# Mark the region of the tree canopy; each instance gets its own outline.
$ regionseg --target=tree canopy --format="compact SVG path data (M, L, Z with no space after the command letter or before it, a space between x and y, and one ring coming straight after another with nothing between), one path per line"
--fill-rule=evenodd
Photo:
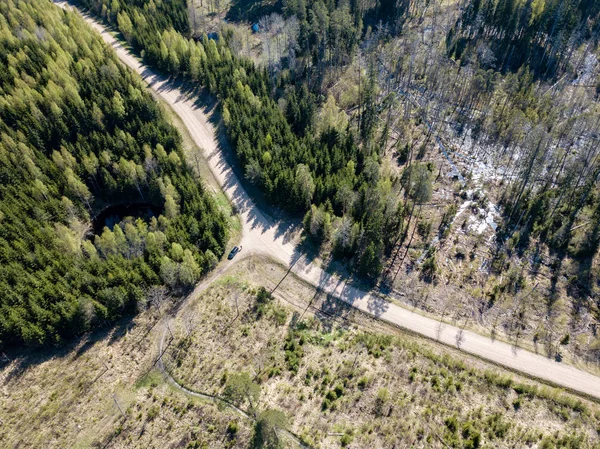
M126 20L120 21L106 0L80 0L84 5L116 27L126 26L122 32L134 48L144 56L146 62L169 74L183 76L201 84L222 100L223 119L229 139L237 154L237 162L249 180L261 189L269 201L293 214L311 214L311 204L327 212L323 216L334 230L329 236L339 235L337 256L350 258L359 273L375 278L381 270L380 259L400 229L402 207L392 192L398 187L389 179L379 179L381 156L370 143L361 148L358 137L348 128L341 127L338 118L318 135L310 132L316 111L315 95L303 84L286 83L285 110L281 108L273 92L273 84L268 70L257 66L250 60L233 54L225 35L213 40L205 34L198 40L190 39L167 21L154 19L148 3L124 0L119 8L133 18L135 26L131 30ZM373 111L364 122L364 138L371 140L376 119ZM348 20L346 8L339 12L340 28ZM318 2L311 8L322 9L323 21L327 13L325 6ZM375 87L371 81L371 94L375 95ZM367 260L371 261L368 269L364 269ZM369 257L362 256L369 247ZM348 225L354 230L349 234Z
M538 0L530 1L506 0L471 0L455 26L448 34L449 49L452 55L467 59L477 52L482 55L482 45L489 48L490 54L485 57L478 57L484 68L491 68L516 71L523 66L527 66L539 77L551 77L562 71L569 62L571 54L579 45L589 39L597 40L597 29L600 10L600 3L587 0Z
M39 345L57 343L99 324L114 320L144 304L148 287L165 283L174 291L182 291L193 285L223 252L228 233L227 220L184 162L180 136L136 77L118 63L116 56L76 14L64 11L44 0L0 2L0 345L14 344ZM163 212L149 219L125 218L93 236L91 223L102 210L114 204L147 202Z

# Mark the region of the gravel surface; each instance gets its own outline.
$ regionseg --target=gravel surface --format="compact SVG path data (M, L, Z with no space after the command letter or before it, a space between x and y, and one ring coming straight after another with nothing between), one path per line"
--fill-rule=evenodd
M600 378L576 368L487 337L440 322L391 303L374 294L362 290L326 272L306 258L297 248L297 223L273 219L260 211L244 188L217 145L215 130L202 105L197 103L197 98L192 98L181 92L175 83L146 67L114 38L103 26L85 14L84 19L100 33L105 41L113 47L121 61L138 73L155 92L168 103L181 119L195 142L204 152L211 169L226 194L240 214L243 230L242 253L232 260L224 263L223 269L239 260L242 254L264 254L291 267L291 271L304 280L360 310L392 324L462 350L466 352L545 381L600 399ZM68 7L65 2L55 2L62 7Z

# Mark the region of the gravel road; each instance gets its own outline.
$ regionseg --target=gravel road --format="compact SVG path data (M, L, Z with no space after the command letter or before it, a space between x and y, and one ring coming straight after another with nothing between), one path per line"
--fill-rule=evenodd
M123 47L104 27L89 16L84 15L85 19L116 52L120 60L141 76L145 81L180 117L196 144L205 151L206 158L214 175L228 197L240 213L243 230L242 242L243 252L264 254L291 267L291 271L304 280L360 310L392 324L464 351L508 368L596 398L600 400L600 378L576 368L487 337L443 323L388 302L378 296L361 290L326 272L306 259L297 248L296 223L279 220L275 221L260 210L242 186L217 144L216 133L203 104L197 104L197 99L181 92L175 83L146 67ZM67 8L66 2L56 2L60 7ZM233 260L225 262L224 268L237 261Z

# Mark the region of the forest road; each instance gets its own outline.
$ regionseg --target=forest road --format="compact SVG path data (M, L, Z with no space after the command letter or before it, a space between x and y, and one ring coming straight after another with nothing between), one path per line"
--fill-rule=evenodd
M243 230L242 244L245 252L263 254L287 265L294 274L325 292L370 315L394 325L437 341L505 367L600 400L600 378L574 367L484 336L432 319L391 303L374 293L366 292L352 285L350 280L346 281L327 273L304 256L297 246L297 223L274 220L262 213L245 190L219 148L216 132L206 111L206 105L198 104L197 99L181 92L173 81L153 71L144 65L125 48L118 41L105 27L87 15L82 14L85 19L115 51L120 60L141 76L145 81L179 116L197 145L204 150L210 168L226 194L240 214ZM76 8L61 1L53 0L63 8ZM226 262L224 268L235 263L234 259Z

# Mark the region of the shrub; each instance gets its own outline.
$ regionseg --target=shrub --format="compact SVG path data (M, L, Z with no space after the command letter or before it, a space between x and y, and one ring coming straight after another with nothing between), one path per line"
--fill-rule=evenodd
M514 400L512 404L515 411L517 411L521 408L522 404L522 399L523 398L519 397L518 398Z
M275 324L279 326L281 326L285 324L287 320L287 313L284 307L273 307L272 310L271 317Z
M277 376L280 374L281 374L281 368L277 366L274 366L270 368L267 375L270 378Z
M432 226L431 222L427 220L421 220L417 225L417 231L419 234L423 239L427 239L429 236L431 232Z
M297 374L299 367L300 361L303 355L302 345L304 341L301 334L299 339L296 332L290 332L286 338L284 345L285 356L285 360L288 366L288 368L293 375ZM298 338L298 341L295 339Z
M378 416L382 416L384 413L384 409L389 399L389 392L387 388L381 388L378 390L377 397L375 403L375 414Z
M364 376L360 378L357 385L358 385L358 388L363 389L364 389L368 386L369 380L367 376Z
M436 259L436 251L430 248L427 253L427 257L422 265L422 273L425 278L430 279L434 278L438 270Z
M486 422L488 434L496 438L503 439L507 434L511 426L509 422L505 422L502 417L501 413L495 413L488 418Z
M151 421L155 419L158 415L159 411L159 407L155 405L154 405L148 410L147 417L148 421Z
M369 354L377 358L381 356L383 350L387 349L393 342L393 337L389 335L385 335L377 334L379 335L363 333L357 337L357 342L363 344L366 348Z
M521 384L517 384L513 386L513 388L516 393L520 395L524 394L530 397L532 397L536 395L538 391L538 387L535 385Z
M329 390L325 396L325 399L329 401L333 401L337 399L336 392L335 394L334 390Z
M238 423L235 421L230 421L228 424L226 432L231 437L235 436L238 432L239 428L238 427Z
M416 380L417 376L418 370L416 366L413 366L410 371L409 378L409 382L412 383Z
M261 286L258 290L256 296L256 300L255 311L257 318L260 318L266 314L268 309L268 305L273 301L273 297L270 292L268 292L265 288Z
M458 421L455 415L451 417L447 418L443 421L449 431L452 433L456 433L458 429Z
M341 437L340 442L342 446L342 447L346 447L350 444L351 444L354 438L351 432L347 432Z

